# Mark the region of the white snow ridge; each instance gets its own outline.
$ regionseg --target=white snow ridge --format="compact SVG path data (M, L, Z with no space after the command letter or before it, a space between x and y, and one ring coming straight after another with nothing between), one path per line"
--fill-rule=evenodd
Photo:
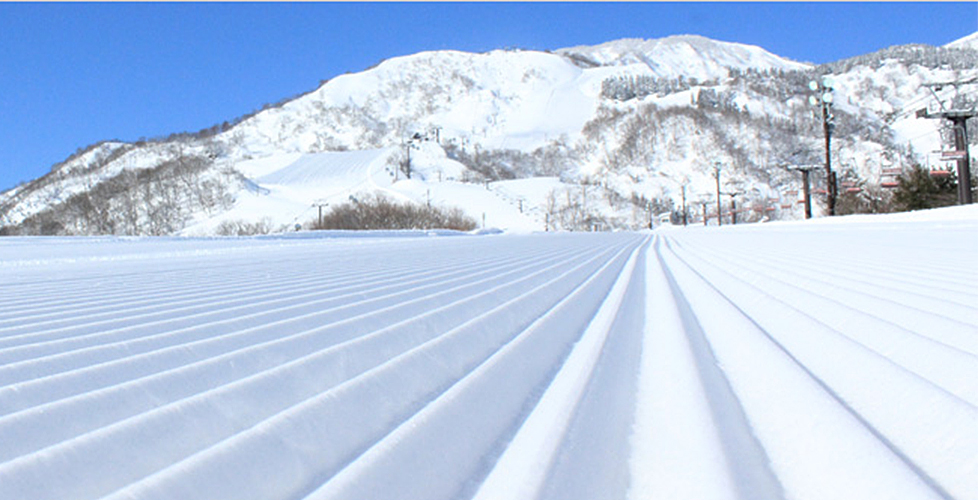
M18 499L623 499L975 500L978 494L978 276L973 265L978 251L978 212L972 206L910 214L837 218L808 222L661 229L655 232L502 234L350 233L310 232L252 238L2 238L0 247L0 500ZM307 158L276 176L306 178L315 160Z

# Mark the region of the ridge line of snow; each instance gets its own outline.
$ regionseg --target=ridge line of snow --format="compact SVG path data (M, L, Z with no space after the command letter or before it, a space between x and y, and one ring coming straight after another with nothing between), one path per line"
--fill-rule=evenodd
M702 324L704 318L693 308L679 271L685 274L694 271L679 259L666 237L657 241L655 253L675 302L699 380L703 387L713 423L716 428L726 464L727 471L731 476L736 498L743 500L762 498L773 500L785 498L784 486L772 469L767 450L761 444L740 395L735 390L730 376L707 333L708 327Z
M639 254L648 249L649 236L632 253L601 306L542 396L474 496L474 500L530 499L536 497L546 477L538 472L550 469L561 441L593 371L633 276Z
M386 450L395 446L418 428L423 421L432 418L450 404L455 397L477 382L488 372L492 370L522 345L527 343L550 320L555 318L562 309L569 307L607 272L615 263L617 258L628 250L629 244L609 258L596 270L543 314L535 319L515 336L434 399L430 401L415 414L392 430L381 440L372 445L353 461L348 464L314 492L307 496L306 500L323 500L355 491L354 484L357 478L376 461L383 460Z
M964 493L975 480L965 480L961 470L968 464L950 464L939 458L946 451L973 448L978 442L978 438L954 432L955 425L969 420L973 422L978 414L972 406L944 391L932 392L925 398L933 408L928 412L921 408L908 409L899 417L884 412L875 404L879 397L875 392L882 390L896 397L910 395L920 397L934 387L930 382L857 343L855 349L842 349L839 345L847 339L840 333L801 312L780 297L754 295L750 301L737 300L745 294L736 290L754 286L720 269L708 271L689 262L690 254L679 255L674 249L671 256L683 269L685 287L698 288L704 296L713 296L715 306L710 313L729 318L728 329L743 331L742 340L749 334L753 343L767 346L763 350L783 359L778 363L794 366L794 376L809 380L806 385L826 395L822 403L834 407L833 412L848 423L848 433L862 441L875 440L874 455L880 455L890 476L903 469L899 476L904 486L947 500L957 498L950 491ZM915 430L908 435L922 436L931 431L945 444L939 452L932 446L923 446L909 439L893 440L890 435L907 436L893 431L897 429ZM896 381L896 385L882 384L878 387L852 384L853 374L871 371L880 380L884 375ZM770 416L760 412L749 412L759 432L770 432L774 422L769 421ZM755 393L741 395L747 410L770 396ZM774 330L769 328L787 323L799 326ZM763 440L783 447L792 441ZM824 333L819 343L812 340L815 333ZM783 455L785 450L773 450L773 456ZM728 313L717 312L718 308L727 309ZM704 316L712 324L715 318ZM829 357L825 352L838 353Z
M309 418L320 420L322 416L308 414L315 409L330 404L335 405L345 397L354 397L354 389L368 390L372 396L380 397L381 393L366 388L376 384L376 378L384 379L396 376L395 368L424 362L430 358L432 349L451 349L452 342L458 342L458 337L474 325L505 310L529 296L551 289L554 282L567 279L568 274L561 274L551 280L493 307L437 336L427 340L319 394L284 409L236 434L169 466L165 469L154 473L143 481L131 484L113 494L110 498L125 497L131 492L152 491L157 482L180 481L180 473L191 467L222 467L221 457L228 449L255 446L262 447L270 429L282 426L290 426ZM613 250L605 248L575 264L571 270L583 269L587 264L600 260ZM378 429L359 430L361 435L348 439L369 439ZM295 443L279 443L286 448L294 448ZM331 456L324 461L337 461L339 457ZM350 451L359 453L363 450L358 446ZM386 439L390 434L383 434L381 439Z

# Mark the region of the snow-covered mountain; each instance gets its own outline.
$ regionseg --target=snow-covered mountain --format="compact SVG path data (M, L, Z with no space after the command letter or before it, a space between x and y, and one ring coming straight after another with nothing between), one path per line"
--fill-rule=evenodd
M391 59L365 71L336 77L310 92L235 121L193 134L175 134L167 139L133 143L105 142L79 151L43 177L0 195L0 225L6 233L81 234L209 234L235 225L275 231L315 219L316 207L353 198L360 192L380 192L405 201L457 206L488 226L522 230L634 228L648 225L651 216L674 211L681 202L684 184L687 201L700 210L715 192L715 166L720 165L725 192L740 192L741 219L799 218L795 203L800 179L781 167L786 163L818 163L823 154L821 121L807 101L809 80L826 74L835 77L834 165L842 181L872 189L882 182L881 167L926 163L942 142L937 120L916 120L914 112L932 101L924 82L957 80L977 73L978 58L973 35L944 47L906 46L817 67L781 58L760 48L686 35L654 40L621 40L590 47L575 47L546 52L511 50L477 54L452 51L427 52Z
M978 50L978 32L968 35L946 45L947 48L966 49Z
M802 70L811 69L809 65L782 58L755 46L717 41L695 35L681 35L658 39L624 39L593 46L583 46L561 49L556 52L587 66L618 66L645 65L656 78L676 78L680 76L705 80L729 73L730 69L745 70Z

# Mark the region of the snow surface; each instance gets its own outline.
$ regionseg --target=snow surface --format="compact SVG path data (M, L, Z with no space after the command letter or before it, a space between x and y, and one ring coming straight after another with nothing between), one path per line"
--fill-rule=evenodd
M245 238L2 238L0 247L0 499L171 498L232 499L533 499L977 499L978 483L978 272L959 263L978 259L978 205L889 216L864 216L745 226L666 228L650 233L574 233L475 235L445 232L307 233Z
M978 32L976 32L949 43L943 47L950 48L961 48L978 50Z

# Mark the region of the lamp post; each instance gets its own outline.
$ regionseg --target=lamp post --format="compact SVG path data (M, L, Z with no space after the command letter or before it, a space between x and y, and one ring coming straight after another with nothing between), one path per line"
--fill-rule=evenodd
M834 216L837 193L836 177L831 166L831 135L834 128L834 117L831 110L833 99L834 82L831 77L825 76L819 81L814 80L809 83L809 88L815 93L808 98L811 105L821 107L822 120L825 143L825 162L827 193L827 207L829 216Z

